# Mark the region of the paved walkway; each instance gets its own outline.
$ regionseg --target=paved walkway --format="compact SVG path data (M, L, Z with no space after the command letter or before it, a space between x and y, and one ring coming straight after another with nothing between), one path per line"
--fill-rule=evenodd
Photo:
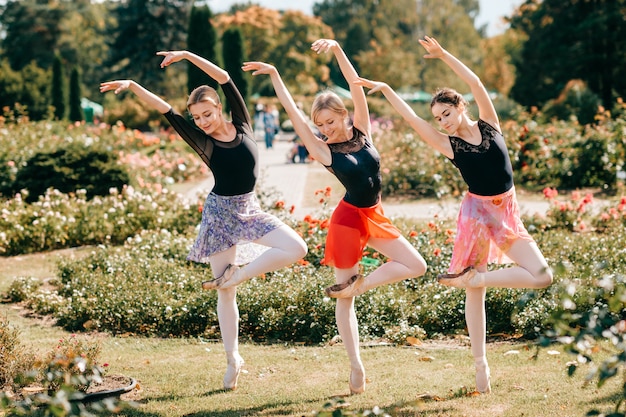
M292 145L287 136L275 142L273 149L266 149L262 140L258 142L261 171L258 184L260 188L266 190L273 189L280 193L287 207L295 206L294 216L301 218L308 214L312 214L319 210L320 206L315 203L314 191L329 185L333 185L334 195L341 192L334 187L340 184L317 162L303 164L297 163L288 163L287 155ZM386 215L390 217L403 217L421 219L431 219L436 215L440 218L456 218L459 205L459 201L452 199L437 200L429 199L424 200L420 199L401 203L395 203L383 200L383 205ZM518 197L522 214L545 213L549 206L548 202L535 197L531 199L526 199ZM201 189L206 190L212 188L212 178L189 192L194 193Z

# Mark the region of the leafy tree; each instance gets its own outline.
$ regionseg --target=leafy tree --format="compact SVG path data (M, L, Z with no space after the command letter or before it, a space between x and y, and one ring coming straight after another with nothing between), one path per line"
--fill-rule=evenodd
M62 31L61 23L64 12L63 7L63 2L40 0L23 0L21 1L9 1L1 8L0 23L5 34L2 40L2 47L13 69L20 70L34 60L39 67L46 68L51 67L54 59L57 43Z
M517 72L516 81L511 91L512 97L522 104L528 106L534 105L541 106L549 100L558 96L570 80L575 79L583 80L593 92L600 96L604 106L610 108L616 96L623 96L626 92L626 81L621 73L626 63L626 27L623 23L625 16L626 0L527 0L510 20L511 28L524 34L528 39L524 44L520 55L514 62Z
M325 0L314 5L313 12L334 30L336 38L344 47L348 55L355 63L362 75L389 82L395 88L414 87L428 91L443 85L454 87L463 87L456 76L436 62L426 64L422 58L424 51L418 42L418 38L428 35L434 36L446 47L474 68L480 68L483 54L480 48L481 34L474 28L474 21L479 9L478 0L420 0ZM333 79L337 83L337 77L333 75Z
M61 120L65 118L66 110L66 101L67 93L65 77L62 60L61 60L60 56L56 55L53 63L52 72L51 99L51 103L54 108L54 114L55 118Z
M328 81L328 70L326 63L331 59L327 56L311 53L310 48L311 43L320 37L332 37L332 31L317 18L306 15L299 11L286 11L282 14L276 10L268 9L252 5L231 15L223 14L219 15L216 20L216 25L221 31L225 31L229 28L235 27L240 28L249 60L269 62L276 66L281 73L286 84L296 93L313 93L317 91L319 83ZM251 92L263 95L274 95L269 77L253 77Z
M84 116L83 111L81 105L81 96L82 98L80 79L80 74L78 68L74 67L71 72L70 78L69 99L69 119L72 121L80 121L84 120Z
M80 78L82 86L86 86L82 93L93 99L100 96L97 87L107 74L105 61L109 53L109 48L107 41L111 39L109 31L115 24L114 14L110 12L110 3L87 0L77 0L64 3L66 10L61 23L61 33L56 46L58 52L65 61L71 63L80 69Z
M109 2L93 2L89 0L60 1L34 0L9 1L0 6L0 23L6 36L0 42L4 55L9 61L13 69L20 70L33 61L41 68L50 68L53 64L55 54L59 54L64 62L71 62L81 68L82 78L87 85L95 87L87 89L97 95L96 85L102 80L104 61L108 53L107 38L107 28L112 26L112 14L108 13Z
M224 68L228 73L245 100L247 100L249 87L249 76L241 69L242 63L246 61L246 56L241 32L237 27L226 30L222 36L222 52Z
M212 62L216 62L216 57L215 48L217 41L217 34L212 22L213 14L208 6L204 5L199 7L193 6L191 10L187 38L187 49L203 57ZM201 70L194 65L188 65L187 77L188 75L187 86L189 92L201 85L208 85L217 88L217 82Z
M161 92L168 96L174 96L182 90L181 86L175 86L165 83L165 76L166 72L159 68L160 58L155 52L166 50L184 49L186 44L185 35L187 31L189 11L191 0L130 0L123 2L118 2L113 12L119 25L115 30L109 65L113 70L111 76L118 78L130 78L138 80L156 90L160 87L163 91L169 86L169 91Z
M51 73L37 66L34 60L20 71L21 81L19 99L19 103L25 106L29 117L35 120L39 120L53 116L50 113L50 103L49 88L51 77Z

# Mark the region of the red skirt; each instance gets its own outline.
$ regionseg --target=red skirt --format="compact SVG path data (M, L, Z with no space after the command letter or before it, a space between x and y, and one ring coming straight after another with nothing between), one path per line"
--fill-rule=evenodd
M329 228L326 241L325 254L322 264L342 269L351 268L360 261L363 255L363 251L370 237L389 239L395 239L401 236L400 232L384 214L380 201L372 207L360 208L341 200L331 216Z

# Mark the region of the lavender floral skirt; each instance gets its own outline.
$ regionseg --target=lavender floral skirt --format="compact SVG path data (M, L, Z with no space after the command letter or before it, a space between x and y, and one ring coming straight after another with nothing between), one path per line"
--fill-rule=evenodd
M285 224L281 220L274 216L261 210L259 203L254 192L245 194L232 196L225 196L209 193L204 204L202 218L199 228L198 236L187 257L188 260L201 263L208 263L211 256L226 250L237 245L236 264L243 264L248 263L257 257L269 247L251 243Z

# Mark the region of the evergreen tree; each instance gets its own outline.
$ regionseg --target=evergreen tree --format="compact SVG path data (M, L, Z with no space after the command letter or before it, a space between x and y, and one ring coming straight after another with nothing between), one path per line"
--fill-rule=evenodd
M626 82L622 74L626 61L626 27L624 23L626 0L601 0L587 1L565 0L527 0L511 20L511 27L527 38L518 57L514 56L517 76L511 92L513 99L526 106L541 106L550 100L559 96L571 80L578 79L583 80L592 92L600 96L604 107L611 108L616 97L626 95Z
M81 105L81 98L80 75L78 70L75 66L71 72L70 80L69 93L69 119L72 121L80 121L84 120L84 116L83 111Z
M60 56L55 55L53 63L52 73L51 96L50 102L54 108L54 115L55 119L61 120L65 118L66 108L66 99L67 95L66 90L66 85L62 62Z
M154 92L168 96L179 94L180 90L174 87L171 91L166 90L176 78L167 76L167 72L158 67L163 58L156 55L156 51L184 49L190 2L189 0L129 0L115 3L114 15L119 23L114 36L110 60L106 66L116 70L109 76L117 78L127 78L140 81L144 85L151 86Z
M247 100L248 95L249 83L248 76L241 68L242 63L247 60L241 32L238 28L231 28L226 30L222 36L222 56L224 64L224 68L229 74L235 85L236 85L244 99Z
M216 63L216 58L215 47L217 40L216 30L211 21L213 16L209 7L205 5L198 7L194 6L191 11L187 35L187 49L192 52L212 62ZM208 85L214 88L217 88L217 82L201 70L194 65L188 65L188 75L187 84L188 92L201 85Z

